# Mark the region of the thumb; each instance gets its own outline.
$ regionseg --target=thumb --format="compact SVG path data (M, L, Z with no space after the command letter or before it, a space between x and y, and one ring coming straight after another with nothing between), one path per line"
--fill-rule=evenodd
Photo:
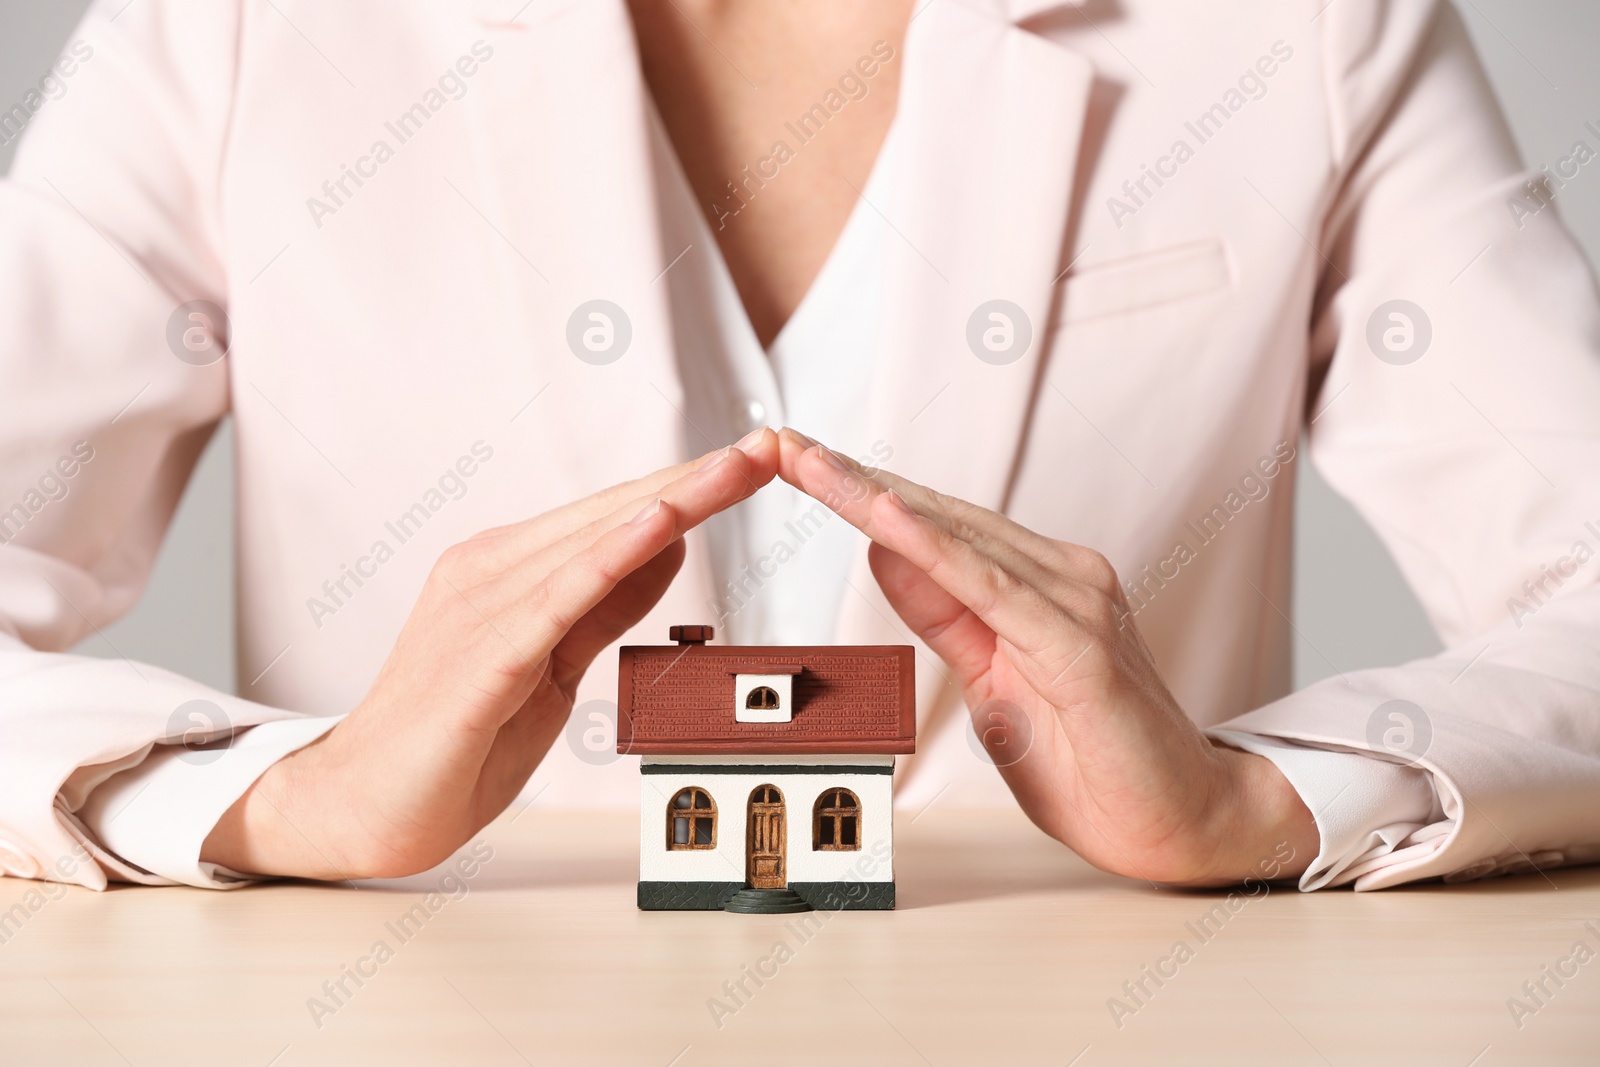
M874 542L869 549L869 566L890 605L911 630L956 673L958 683L966 690L989 671L996 648L996 637L993 631L963 604L906 558Z

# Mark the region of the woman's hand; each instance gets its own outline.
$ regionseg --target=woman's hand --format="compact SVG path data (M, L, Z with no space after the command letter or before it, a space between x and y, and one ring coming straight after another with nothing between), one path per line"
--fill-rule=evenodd
M1310 812L1269 760L1212 743L1195 726L1165 686L1137 629L1112 565L1091 549L1041 536L1000 515L881 471L868 471L791 430L783 430L780 477L828 505L871 538L870 564L888 600L911 630L950 666L974 716L974 724L1019 803L1036 824L1102 869L1168 884L1205 885L1299 874L1316 854L1319 836ZM1285 841L1294 859L1284 863Z
M617 487L516 525L489 530L445 551L433 569L394 647L363 702L323 738L276 763L232 806L207 839L201 858L241 872L329 879L402 876L427 869L446 858L505 808L534 771L568 717L577 684L594 657L646 614L662 595L683 562L683 533L766 485L776 473L779 451L776 435L762 429L731 448Z

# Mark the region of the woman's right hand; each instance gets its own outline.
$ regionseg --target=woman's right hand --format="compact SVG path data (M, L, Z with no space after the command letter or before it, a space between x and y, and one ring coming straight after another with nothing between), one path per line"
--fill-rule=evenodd
M777 435L764 429L727 449L613 488L524 522L486 531L445 551L433 569L393 649L364 700L329 733L271 766L227 812L205 841L201 858L242 873L333 879L403 876L428 869L448 857L505 808L526 782L567 720L578 682L596 655L642 618L664 593L684 559L683 533L766 485L778 470Z

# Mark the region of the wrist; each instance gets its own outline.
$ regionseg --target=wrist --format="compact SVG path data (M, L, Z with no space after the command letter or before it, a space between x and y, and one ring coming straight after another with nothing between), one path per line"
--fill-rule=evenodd
M301 877L331 880L343 877L327 862L297 825L291 798L305 798L305 776L299 773L306 760L315 758L315 752L326 738L321 738L275 762L225 811L203 843L200 858L240 874L268 877Z
M1215 885L1238 883L1246 880L1267 881L1296 877L1307 869L1320 850L1320 834L1313 816L1293 786L1270 759L1217 744L1215 750L1226 769L1229 786L1229 810L1224 837L1216 851L1217 863L1207 883Z

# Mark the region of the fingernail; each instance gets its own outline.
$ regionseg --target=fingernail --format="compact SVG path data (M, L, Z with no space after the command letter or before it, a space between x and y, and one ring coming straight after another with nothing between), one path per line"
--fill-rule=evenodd
M662 502L660 498L656 498L632 519L628 521L628 525L634 525L641 524L647 521L660 511Z
M806 449L815 447L819 444L816 440L805 434L791 427L786 427L787 432L795 439Z
M696 468L696 472L706 471L726 459L729 453L729 448L724 448L712 454L705 462Z
M733 446L747 452L750 446L754 445L765 433L768 427L759 427L743 437Z
M819 446L819 456L831 467L841 472L850 473L851 469L844 460L828 448Z
M915 517L917 514L901 496L895 490L891 489L885 494L890 504L907 515Z

